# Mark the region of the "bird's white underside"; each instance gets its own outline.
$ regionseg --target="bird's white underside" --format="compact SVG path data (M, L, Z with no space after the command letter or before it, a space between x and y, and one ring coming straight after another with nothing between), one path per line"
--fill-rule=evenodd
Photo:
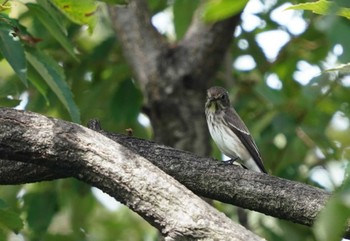
M224 154L229 157L233 159L237 157L241 160L243 165L244 165L249 169L259 172L261 171L253 159L248 151L236 135L235 135L230 128L225 126L223 130L217 126L212 125L208 122L209 131L213 139L220 150ZM232 133L231 135L223 134L225 133ZM212 114L209 118L213 118Z

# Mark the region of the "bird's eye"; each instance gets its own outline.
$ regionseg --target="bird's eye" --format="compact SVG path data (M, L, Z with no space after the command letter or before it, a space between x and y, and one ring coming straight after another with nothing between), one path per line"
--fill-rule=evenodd
M227 99L226 98L226 95L222 95L221 98L223 100Z

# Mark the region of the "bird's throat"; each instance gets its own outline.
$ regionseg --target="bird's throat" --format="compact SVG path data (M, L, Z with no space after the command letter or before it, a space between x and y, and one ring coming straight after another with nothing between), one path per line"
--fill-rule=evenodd
M218 103L216 101L212 101L209 106L209 111L213 113L215 113L218 109Z

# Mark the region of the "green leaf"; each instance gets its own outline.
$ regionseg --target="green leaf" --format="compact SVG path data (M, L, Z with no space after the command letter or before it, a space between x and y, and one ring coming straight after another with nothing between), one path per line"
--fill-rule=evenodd
M44 8L45 10L55 22L60 28L61 32L65 34L63 35L67 35L67 31L65 25L65 21L62 21L62 13L56 9L55 5L54 7L50 0L36 0L37 4Z
M3 209L8 207L8 206L4 200L2 199L0 199L0 209Z
M4 58L6 59L25 86L28 86L27 79L27 70L24 49L18 37L15 37L12 35L13 31L11 26L4 24L4 22L0 22L0 51Z
M248 0L238 0L234 1L230 0L210 0L204 4L203 9L203 17L206 22L213 22L222 20L230 17L233 16L243 10L243 9L246 5L248 2Z
M46 82L41 76L29 62L28 64L28 79L45 99L47 105L49 105L50 102L48 96L48 92L49 88Z
M17 106L20 102L20 100L16 99L10 99L6 97L1 97L0 95L0 106L3 107L13 107Z
M99 1L111 4L125 5L129 3L129 0L97 0Z
M128 125L134 121L137 117L142 101L142 95L139 90L130 79L126 79L119 85L116 91L112 100L111 111L117 123L122 123Z
M96 16L95 11L96 13L97 7L96 2L92 0L83 0L79 1L73 0L52 0L52 2L61 12L67 16L67 18L71 20L71 21L80 25L84 25L85 24L89 26L90 32L93 30L96 23Z
M337 241L341 240L345 230L347 222L350 216L350 179L348 174L343 184L332 196L325 207L318 216L313 229L318 241ZM349 168L347 168L347 172L349 172Z
M34 16L38 18L38 19L50 33L62 46L76 61L79 61L77 57L74 52L74 48L73 46L67 38L62 30L62 28L54 19L42 6L36 4L30 3L25 4L28 8L30 13Z
M147 3L148 1L148 6L152 13L153 14L163 11L168 5L168 1L166 0L148 0ZM128 3L130 1L128 0L124 2ZM191 0L189 3L192 2ZM122 0L118 0L120 1Z
M23 198L24 200L24 208L26 209L28 226L35 232L35 235L40 235L44 233L47 229L50 224L53 217L58 210L57 201L57 197L56 193L48 191L50 192L33 192L25 194Z
M11 5L10 2L5 2L5 4L1 3L3 4L0 4L0 12L9 11L7 10L11 9Z
M16 233L18 233L23 227L23 222L21 219L19 214L9 210L4 209L0 209L0 225L9 229Z
M337 6L334 2L325 0L319 0L321 1L298 4L289 7L285 10L307 10L312 11L312 12L317 14L326 15L332 13L331 10L334 9L336 10L336 15L344 17L350 19L350 8L346 8Z
M73 99L73 95L66 82L65 81L65 77L62 69L55 60L50 57L39 50L28 48L26 52L26 56L28 61L45 81L63 104L68 111L73 121L80 124L80 115L79 110L75 103Z
M173 7L174 21L175 30L177 39L181 39L183 37L187 30L192 20L192 17L199 4L198 0L187 1L189 0L176 0Z
M0 240L7 240L7 236L8 236L4 229L0 227Z
M332 197L330 201L327 204L326 208L322 211L317 220L314 227L314 231L315 235L319 241L339 241L342 237L345 230L346 221L350 216L350 208L344 205L339 199L339 197ZM350 198L348 194L346 198Z

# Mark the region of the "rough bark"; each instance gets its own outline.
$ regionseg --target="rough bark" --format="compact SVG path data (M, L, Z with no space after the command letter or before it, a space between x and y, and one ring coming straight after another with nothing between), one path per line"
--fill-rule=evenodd
M192 153L157 144L153 142L123 135L104 131L95 126L94 129L127 149L130 156L129 160L141 156L146 159L183 184L192 191L201 196L211 198L279 218L306 225L312 225L316 217L329 198L330 194L318 188L303 184L243 169L235 166L225 165L211 158L200 157ZM39 128L43 133L52 132L50 123L54 123L54 127L64 128L72 135L71 140L67 141L61 153L57 153L55 159L47 164L45 160L35 161L37 155L42 155L42 158L52 158L48 155L52 150L45 150L45 146L35 147L36 143L32 145L31 164L1 160L0 179L0 184L11 184L24 183L66 177L75 174L70 172L72 165L68 165L68 171L58 171L51 166L65 164L61 163L69 158L75 147L80 141L73 136L77 133L76 125L48 118L35 114L6 109L1 109L0 114L0 127L2 131L0 139L0 159L6 159L11 155L15 155L14 161L28 161L28 153L23 153L22 142L27 143L23 136L29 139L30 128ZM13 134L10 130L15 129L17 125L21 125L23 133L17 132ZM52 140L59 138L62 133L57 128L55 135ZM90 140L91 146L101 138L97 135L98 138ZM113 190L105 190L110 192L116 197ZM47 126L48 130L43 130L43 126ZM91 166L95 171L99 168ZM82 127L78 127L82 130L87 131ZM100 163L95 161L92 165ZM88 180L92 185L96 184ZM132 210L138 211L131 206ZM38 136L42 136L39 131ZM21 172L17 173L20 168ZM83 177L78 176L81 180Z
M202 155L206 155L210 153L209 137L203 111L204 106L206 89L221 63L231 43L234 30L239 21L239 15L214 24L205 24L196 16L183 39L177 43L168 43L154 28L151 23L151 16L147 8L146 2L141 0L131 0L127 7L110 7L109 11L118 39L122 45L129 64L133 69L146 97L146 108L152 124L156 141L179 149L186 150Z
M69 175L99 188L123 203L139 214L154 226L158 228L167 240L263 240L217 211L174 179L152 164L142 156L104 136L94 131L75 124L49 118L37 114L7 109L0 109L0 158L8 160L8 164L19 161L49 168L60 175ZM31 171L31 175L38 174ZM38 177L32 180L37 181Z

